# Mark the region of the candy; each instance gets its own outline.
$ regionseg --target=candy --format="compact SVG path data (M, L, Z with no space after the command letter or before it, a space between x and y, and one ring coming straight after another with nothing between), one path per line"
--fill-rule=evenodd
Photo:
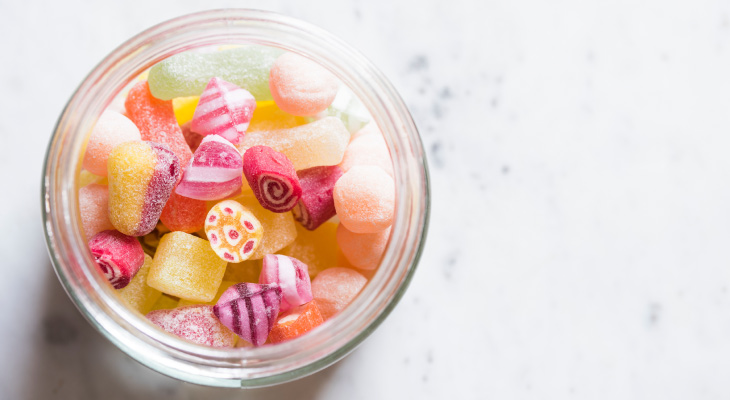
M275 60L270 72L269 86L275 102L284 111L296 116L311 116L325 110L334 100L338 90L339 82L333 74L315 62L294 53L285 53Z
M280 312L285 312L293 308L308 302L312 300L311 283L307 265L294 258L282 255L267 254L263 259L263 266L259 280L259 284L277 284L281 289L281 297Z
M87 238L90 238L99 232L106 230L114 229L109 219L108 211L109 197L108 186L93 183L79 189L78 198L80 215L83 229Z
M279 310L281 295L281 289L275 285L260 285L252 283L239 283L226 290L213 308L214 313L221 323L238 335L255 346L259 346L265 342L271 329L275 322Z
M339 224L337 228L336 238L339 247L345 257L350 264L360 269L371 270L377 268L390 236L390 228L374 233L354 233L350 231L343 225Z
M242 173L243 159L234 146L228 141L217 135L208 135L203 139L186 169L180 182L175 190L178 195L200 200L216 200L240 193L242 182Z
M278 343L298 337L316 327L324 322L323 318L316 301L313 300L308 303L293 309L281 315L272 329L269 335L269 341L272 343Z
M236 342L236 336L222 324L218 320L214 314L212 306L204 305L196 305L168 310L158 310L150 312L146 315L149 321L167 332L196 343L214 347L233 347Z
M386 144L381 134L366 134L352 139L345 152L340 166L344 172L349 171L354 165L371 165L381 167L388 175L393 176L392 161Z
M209 212L205 221L205 233L209 240L212 249L222 260L237 263L248 259L259 244L264 233L264 229L256 217L239 203L232 200L225 200L215 205Z
M338 179L342 176L343 172L339 166L324 166L311 168L297 172L302 189L302 195L296 206L292 210L293 217L306 228L310 230L314 230L322 224L337 214L334 205L333 194L334 186Z
M172 232L162 237L158 246L147 281L148 285L165 293L189 300L201 302L207 302L213 300L222 281L226 266L226 262L220 259L212 249L208 241L183 232Z
M267 210L262 207L251 191L234 199L249 210L260 222L263 228L264 234L259 245L248 259L255 260L263 258L267 254L272 254L291 244L297 236L297 228L291 213L275 213Z
M147 285L146 280L153 261L149 255L144 254L144 265L140 268L127 286L117 291L121 299L132 308L143 314L148 313L161 296L161 292Z
M247 132L266 131L291 128L307 124L309 122L307 118L303 117L294 116L283 111L277 106L274 101L266 101L264 102L257 102L257 107L250 122Z
M180 231L188 233L193 233L203 228L207 212L207 205L205 201L198 200L185 197L173 192L170 196L160 216L160 220L169 231Z
M146 254L153 256L159 244L161 237L170 232L170 231L163 223L158 223L154 229L149 233L145 235L140 238L141 243Z
M368 281L365 277L356 271L348 268L341 268L337 267L325 270L318 274L316 278L312 281L312 290L314 298L324 319L326 320L345 308L357 295Z
M334 117L328 117L305 125L287 129L269 131L249 132L237 147L243 155L247 149L256 146L268 146L275 150L284 154L291 162L296 171L318 166L338 165L341 161L350 137L349 133L340 120Z
M114 148L109 158L108 164L109 176L109 219L116 229L125 234L132 236L143 236L153 230L180 174L180 167L177 157L171 152L167 146L152 142L137 142L123 143Z
M192 121L196 107L197 107L200 97L198 96L190 96L186 97L178 97L172 99L173 110L178 124L182 127L183 125Z
M229 281L225 280L225 274L224 279L221 283L215 296L213 300L203 303L203 304L212 306L215 305L224 292L230 287L239 282L236 281ZM181 299L177 305L177 307L181 307L199 304L199 302L189 300L185 299Z
M271 66L282 51L271 47L257 46L246 46L209 53L193 53L189 52L181 53L163 60L151 68L148 78L152 94L158 99L169 100L176 97L197 96L201 94L212 77L218 77L249 91L255 98L261 101L272 99L268 83Z
M322 117L327 116L333 116L339 118L345 125L349 132L353 133L362 129L368 122L371 118L367 110L360 101L349 88L342 86L339 90L332 104L323 112L318 115Z
M334 201L337 214L342 224L349 230L355 233L374 233L388 228L392 223L395 204L395 191L393 179L380 167L372 166L354 166L341 177L334 186Z
M331 222L323 223L317 230L310 231L297 224L296 228L297 236L293 243L280 251L280 254L286 255L300 260L308 266L308 271L311 278L316 277L319 272L328 268L337 266L338 248L336 242L336 235L337 223Z
M141 136L143 140L167 145L178 158L180 166L184 167L188 165L192 152L183 135L174 113L171 101L163 101L153 97L150 93L147 81L141 81L131 88L125 103L126 110L129 117L139 129Z
M181 126L181 130L186 142L193 153L197 150L204 137L204 136L194 132L191 129L191 122L187 122Z
M130 119L119 113L114 111L105 111L99 118L89 138L84 157L83 166L85 169L99 176L107 176L107 160L114 147L121 143L129 141L141 140L140 131Z
M78 177L77 182L77 187L80 188L84 187L93 183L95 183L103 185L107 185L108 183L106 176L102 176L96 175L86 170L81 170Z
M144 263L144 252L140 244L136 238L125 235L115 230L107 230L98 233L91 238L88 244L92 255L96 263L100 270L115 289L121 289L128 285L130 281Z
M256 107L256 102L254 98L249 92L219 78L212 77L201 96L192 121L191 127L192 131L204 135L218 135L236 145L245 133Z
M279 213L289 211L295 206L301 195L302 191L298 178L293 166L286 156L266 146L255 146L248 149L244 154L243 171L249 185L260 203L265 209Z

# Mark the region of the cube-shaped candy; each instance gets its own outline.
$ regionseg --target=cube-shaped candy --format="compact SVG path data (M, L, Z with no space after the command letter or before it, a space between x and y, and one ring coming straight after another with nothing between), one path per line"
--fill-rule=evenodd
M251 212L256 217L263 227L264 234L259 245L254 251L248 260L256 260L261 259L267 254L273 254L292 243L297 236L296 224L291 213L275 213L267 210L262 207L252 192L248 192L234 199Z
M304 228L300 225L296 223L297 236L292 244L280 251L280 253L297 259L301 261L307 265L309 274L312 279L319 273L325 269L337 266L338 250L336 239L336 235L337 223L331 222L326 222L314 231L310 231Z
M264 233L262 225L254 215L239 203L233 200L225 200L215 205L208 213L205 223L205 231L213 251L223 260L236 263L248 259L259 244Z
M227 263L220 258L213 250L208 241L183 232L172 232L162 237L154 257L154 261L147 280L148 285L165 293L185 299L201 302L207 302L214 299L222 280Z
M312 282L312 289L315 301L316 300L323 318L327 320L342 310L353 300L366 284L367 280L363 275L352 269L336 267L322 271Z
M213 311L213 307L206 305L187 306L170 310L158 310L150 312L146 316L151 322L166 331L180 337L196 343L214 347L233 347L236 342L236 338L235 334L225 327L216 317Z
M323 323L324 319L320 312L316 301L313 300L305 304L290 310L280 315L269 335L269 342L274 343L278 343L298 337Z
M132 280L127 286L117 291L117 293L131 308L136 310L143 314L148 313L161 296L161 292L147 285L147 276L152 265L152 257L144 254L144 263Z

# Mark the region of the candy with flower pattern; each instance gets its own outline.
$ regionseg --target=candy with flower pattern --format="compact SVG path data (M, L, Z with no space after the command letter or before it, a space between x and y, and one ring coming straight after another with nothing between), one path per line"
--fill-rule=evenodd
M261 241L264 232L261 224L250 211L234 200L225 200L215 205L208 213L205 223L205 232L212 248L219 257L227 262L238 263L249 258Z

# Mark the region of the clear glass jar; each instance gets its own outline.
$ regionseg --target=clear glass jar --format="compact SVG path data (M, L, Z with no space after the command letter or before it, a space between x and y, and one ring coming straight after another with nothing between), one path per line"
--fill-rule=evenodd
M387 79L361 54L331 34L307 23L269 12L234 9L196 13L162 23L132 38L111 53L90 73L70 99L59 120L47 151L42 190L43 216L48 249L57 275L72 300L90 322L113 343L136 360L164 374L198 384L232 387L252 387L276 384L311 374L337 361L355 348L382 322L402 296L414 272L424 244L429 212L429 190L426 160L418 132L404 103ZM221 44L258 44L278 47L314 59L337 75L362 101L383 133L393 158L397 197L395 219L390 243L377 272L356 299L341 313L302 337L280 344L255 348L215 349L184 341L159 330L120 302L102 276L95 269L93 260L83 237L79 215L76 180L80 169L85 137L101 113L119 92L144 71L161 60L185 50Z

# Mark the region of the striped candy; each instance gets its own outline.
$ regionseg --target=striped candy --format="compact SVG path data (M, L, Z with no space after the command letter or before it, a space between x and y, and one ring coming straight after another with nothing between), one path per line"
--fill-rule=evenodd
M302 224L302 226L309 230L313 230L337 214L334 205L333 192L335 184L343 173L342 169L338 166L321 166L310 168L297 173L302 189L302 195L296 206L292 209L292 213L295 219Z
M121 289L128 285L131 280L144 263L144 252L141 245L136 238L125 235L115 230L107 230L98 233L91 238L89 242L89 248L100 270L115 289Z
M267 146L254 146L245 151L243 165L243 171L248 183L262 207L273 212L281 213L289 211L294 207L301 196L302 190L296 173L292 164L284 154L278 152Z
M240 193L242 182L242 173L243 159L239 152L231 143L220 136L212 134L204 137L184 173L181 181L175 191L179 195L199 200L219 200Z
M276 285L262 285L251 283L239 283L232 286L224 292L213 309L216 316L220 322L242 338L256 346L263 345L275 323L279 311L281 296L281 289Z
M285 312L300 305L304 304L312 300L311 282L309 277L307 265L297 259L283 255L267 254L263 260L263 267L259 279L259 284L278 284L281 289L282 297L281 299L280 312Z
M219 135L234 144L238 143L240 139L245 133L257 104L251 93L219 78L213 76L208 83L195 110L191 126L192 131L202 135Z

